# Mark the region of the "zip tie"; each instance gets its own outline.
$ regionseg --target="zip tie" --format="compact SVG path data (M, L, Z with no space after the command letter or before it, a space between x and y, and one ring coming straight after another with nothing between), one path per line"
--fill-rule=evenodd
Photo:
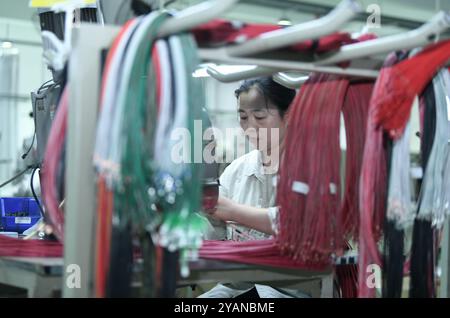
M309 187L308 184L298 181L294 181L292 184L292 191L297 193L307 195L309 191Z
M335 183L330 183L329 185L330 193L334 195L337 193L337 187Z

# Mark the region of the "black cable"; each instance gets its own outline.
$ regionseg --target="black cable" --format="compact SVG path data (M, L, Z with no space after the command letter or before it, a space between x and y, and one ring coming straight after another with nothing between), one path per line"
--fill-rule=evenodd
M10 179L6 181L1 184L0 183L0 188L2 188L12 182L20 177L34 167L32 166L28 166L28 167Z
M404 252L404 230L397 229L394 221L385 218L384 223L384 243L382 285L382 298L401 298L403 287L403 267L405 259ZM385 148L387 157L387 180L390 180L390 176L392 173L391 169L393 146L394 148L393 141L386 133L384 139ZM408 58L408 52L404 51L395 52L398 63ZM388 199L386 196L386 209L387 211ZM388 185L386 193L389 193L389 183Z
M152 12L152 7L143 1L141 0L132 0L131 7L133 13L137 16L150 14L148 13Z
M56 172L55 183L57 187L58 199L61 203L64 199L65 195L65 175L66 153L66 149L67 149L66 145L66 141L65 140L61 151L61 152Z
M43 83L37 91L38 95L39 94L41 90L47 86L50 87L52 85L58 84L56 83L49 85L47 85L53 81L53 79L51 79L47 81Z
M28 167L17 175L10 179L0 185L0 189L1 188L12 182L24 174L30 169L35 168L32 166L28 166ZM28 149L21 157L23 160L28 156L32 149L34 145L36 137L36 124L35 127L33 137L31 144ZM37 91L38 95L40 93L42 89L46 87L50 87L51 85L47 85L53 81L53 79L50 79L42 84ZM52 85L56 85L56 83L52 84ZM42 207L41 210L42 212Z
M110 259L110 266L107 274L106 291L106 298L128 298L132 296L131 282L133 275L133 239L131 229L131 223L123 224L113 225L111 231L111 243L109 261Z
M35 142L36 134L36 128L35 126L35 130L34 132L32 141L28 149L21 157L23 160L26 159L26 158L29 154L33 148Z
M39 170L39 166L35 166L31 175L30 183L30 187L33 195L33 197L37 203L38 206L40 211L41 217L44 218L44 211L40 202L35 192L34 187L34 182L33 184L35 172L36 172L38 168Z
M411 250L410 277L410 285L409 298L429 298L434 297L435 288L434 273L435 258L434 251L434 241L433 239L434 231L430 220L421 220L416 218L414 222L412 243ZM422 168L425 172L433 145L436 131L436 111L435 96L432 82L430 82L424 90L422 97L425 101L424 120L424 125L421 144ZM416 214L418 212L422 203L419 197Z
M179 252L170 252L167 248L163 248L163 259L162 278L162 282L158 297L161 298L175 298L176 294L177 278L177 270L179 262Z
M141 247L143 262L143 268L141 278L143 283L142 288L141 294L140 296L144 298L151 298L156 297L156 284L157 284L155 275L156 271L156 248L152 240L150 233L146 231L140 238Z

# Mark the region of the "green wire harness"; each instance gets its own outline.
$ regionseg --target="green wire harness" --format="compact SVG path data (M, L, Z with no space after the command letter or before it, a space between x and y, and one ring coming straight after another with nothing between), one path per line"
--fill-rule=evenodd
M181 274L186 277L189 273L188 261L197 256L207 224L204 218L200 216L202 189L202 166L195 163L191 145L198 141L194 140L194 120L201 117L205 99L201 81L192 76L200 61L198 57L196 44L191 35L186 33L173 35L166 39L157 39L158 31L163 23L170 17L167 13L154 12L141 19L127 45L120 71L108 76L117 76L117 86L115 103L110 121L110 140L102 141L109 143L106 161L114 163L112 187L114 194L113 224L121 228L130 228L135 237L142 237L146 231L150 232L154 244L162 246L171 251L179 251ZM189 155L181 162L172 159L173 150L180 141ZM164 60L171 72L161 72L159 79L153 54L158 54L159 60ZM163 87L165 102L158 111L157 85L171 84ZM176 131L188 131L187 137L181 140L174 138ZM167 51L165 56L158 49L157 41L163 41ZM166 120L160 120L164 112ZM158 148L154 145L164 145Z

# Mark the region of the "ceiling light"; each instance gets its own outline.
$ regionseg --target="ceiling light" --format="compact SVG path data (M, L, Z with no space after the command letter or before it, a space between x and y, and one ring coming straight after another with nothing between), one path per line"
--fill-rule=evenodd
M278 22L277 24L280 26L291 26L292 24L292 23L289 19L285 18L281 18Z
M14 46L13 45L11 42L7 41L3 42L2 41L1 47L4 49L10 49Z

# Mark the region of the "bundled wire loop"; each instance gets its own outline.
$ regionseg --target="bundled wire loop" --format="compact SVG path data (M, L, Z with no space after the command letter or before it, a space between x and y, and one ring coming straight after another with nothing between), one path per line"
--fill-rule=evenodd
M415 285L414 290L427 290L432 281L433 255L433 227L439 228L445 217L446 191L443 186L443 177L447 173L444 168L448 155L448 119L445 107L436 107L435 118L432 117L431 102L425 105L427 115L422 121L425 127L420 134L424 177L420 192L416 215L416 207L412 202L410 167L410 124L411 110L417 108L417 97L427 92L426 86L450 57L450 41L444 41L430 46L416 54L400 61L393 54L388 57L376 83L370 104L360 189L359 270L359 297L374 296L374 289L370 289L366 282L369 274L366 270L369 264L382 264L377 244L382 234L383 216L387 216L385 231L385 249L384 262L388 276L385 287L389 289L384 295L388 297L399 297L401 290L401 281L403 272L409 262L403 264L403 231L414 223L414 233L411 264L412 285ZM443 104L448 95L445 91L445 77L449 74L447 69L441 71L434 80L436 100ZM437 121L434 135L430 121ZM392 151L388 153L388 143L392 143Z
M143 238L149 233L154 244L167 248L169 252L180 251L181 274L188 275L188 257L195 255L202 242L201 237L206 225L200 215L202 166L194 164L194 154L191 150L193 141L194 118L201 118L201 111L204 104L204 97L201 85L192 75L199 62L195 43L189 34L173 35L166 39L157 39L158 30L169 17L168 13L154 13L129 21L122 29L112 46L107 58L103 79L101 105L94 156L94 164L98 172L98 227L99 239L97 247L97 296L105 296L106 278L113 262L112 253L116 246L112 237L115 228L131 232L132 237ZM151 254L150 245L142 243Z
M281 168L279 186L277 190L277 198L280 208L280 231L277 240L284 253L304 262L330 262L332 254L342 254L346 238L356 233L358 207L351 204L358 199L358 179L362 157L359 153L363 147L364 139L356 136L364 136L365 124L368 104L373 84L367 83L350 85L348 80L331 75L315 74L303 85L293 104L287 136L284 163ZM340 114L342 110L346 121L348 143L346 191L343 204L341 204L340 149L339 137L340 123ZM327 94L332 91L333 95Z

